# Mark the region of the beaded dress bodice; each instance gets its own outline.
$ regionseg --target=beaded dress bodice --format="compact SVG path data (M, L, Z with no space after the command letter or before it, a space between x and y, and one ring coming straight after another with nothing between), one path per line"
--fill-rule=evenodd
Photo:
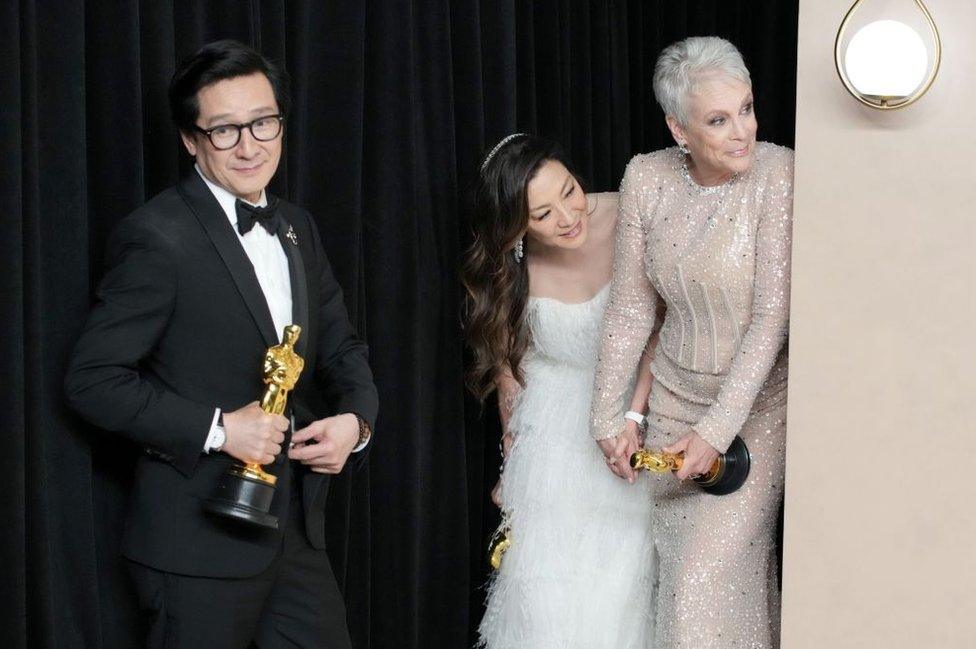
M615 264L598 366L592 413L593 435L599 439L613 433L622 414L622 396L653 326L658 296L668 305L652 367L655 378L670 390L691 402L712 406L694 429L715 447L724 450L741 427L756 400L786 385L786 357L781 353L787 330L789 303L789 270L792 215L792 152L784 147L758 142L750 170L719 187L700 187L688 175L684 156L674 148L636 156L628 166L621 189Z

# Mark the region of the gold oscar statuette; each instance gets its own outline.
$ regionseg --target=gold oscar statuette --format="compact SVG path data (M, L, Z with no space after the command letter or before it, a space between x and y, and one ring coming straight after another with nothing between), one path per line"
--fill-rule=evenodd
M512 542L512 533L509 525L503 522L495 531L488 546L488 558L490 566L495 570L499 569L501 565L503 556L510 547Z
M748 476L751 463L751 455L745 443L740 437L736 436L726 453L719 456L712 465L708 472L693 479L704 491L716 495L725 495L733 492L742 486ZM677 472L683 465L684 453L673 454L641 448L630 457L630 465L635 471L643 469L656 473Z
M277 517L269 513L274 494L277 477L267 472L257 463L231 466L220 476L211 497L204 502L206 512L225 516L255 525L277 529L279 525ZM260 400L260 407L266 413L280 415L285 413L288 393L294 388L304 367L304 360L296 353L294 348L302 329L297 325L289 325L284 328L282 343L268 348L264 358L262 373L266 388Z

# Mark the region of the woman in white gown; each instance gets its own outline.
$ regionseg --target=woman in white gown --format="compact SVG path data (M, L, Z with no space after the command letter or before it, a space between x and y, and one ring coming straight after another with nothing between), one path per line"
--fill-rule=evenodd
M475 198L474 242L468 253L463 274L468 295L466 335L475 357L468 385L481 400L497 388L506 457L503 476L493 495L511 529L512 545L489 585L486 612L479 629L479 646L494 649L647 649L653 636L651 503L646 476L634 478L626 464L629 454L639 446L638 412L619 422L619 434L596 445L589 434L588 421L603 311L608 297L617 209L616 194L586 195L555 144L540 138L518 133L501 141L483 162ZM651 379L646 356L633 395L631 410L645 410Z

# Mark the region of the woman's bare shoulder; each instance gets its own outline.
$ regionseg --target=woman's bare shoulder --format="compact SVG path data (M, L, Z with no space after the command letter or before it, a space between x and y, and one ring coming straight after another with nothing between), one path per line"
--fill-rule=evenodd
M618 192L587 193L588 203L591 213L591 217L594 222L616 221L619 202L619 196Z
M591 211L591 230L602 237L612 237L614 232L618 215L619 196L617 192L602 192L600 193L591 193L587 195Z

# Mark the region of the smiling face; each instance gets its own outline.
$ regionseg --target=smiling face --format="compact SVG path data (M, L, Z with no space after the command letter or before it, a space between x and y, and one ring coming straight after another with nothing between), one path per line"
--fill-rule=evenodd
M238 197L253 203L258 202L262 190L268 185L280 162L283 134L267 142L257 141L248 129L244 129L236 146L226 150L217 150L203 133L181 133L183 143L208 179ZM202 88L198 91L199 115L195 124L199 127L208 130L223 124L244 124L263 116L277 114L279 110L272 87L265 74L255 73L251 75L222 80Z
M554 160L547 160L540 167L527 186L526 191L529 215L526 235L532 243L540 246L570 249L578 249L585 243L588 233L587 197L578 182L562 163Z
M711 185L724 183L734 174L745 172L751 166L755 148L757 124L753 106L753 93L750 85L728 76L716 73L702 79L688 98L688 124L679 124L671 115L666 120L677 143L686 145L690 152L692 173L700 184Z

